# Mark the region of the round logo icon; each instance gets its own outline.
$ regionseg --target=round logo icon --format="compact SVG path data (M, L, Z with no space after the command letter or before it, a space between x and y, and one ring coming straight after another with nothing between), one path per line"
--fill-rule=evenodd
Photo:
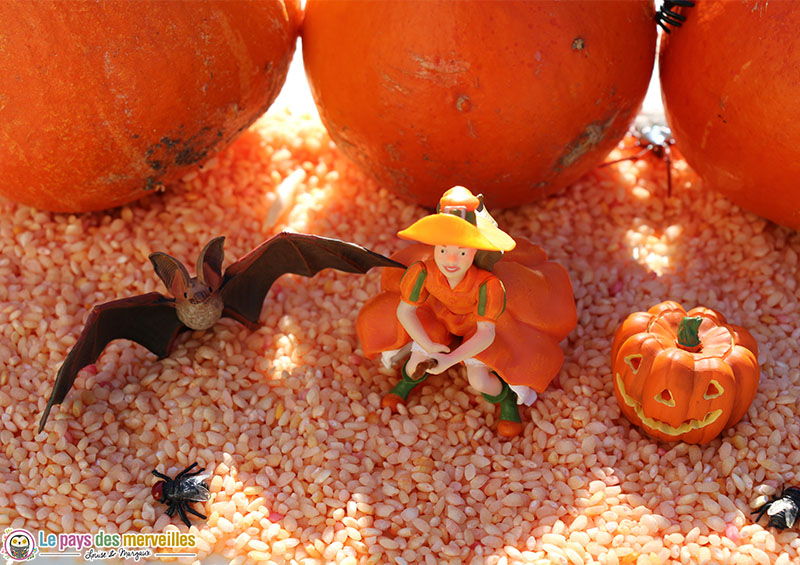
M3 537L3 552L13 560L22 561L32 559L36 550L35 540L32 534L23 529L17 529L6 533Z

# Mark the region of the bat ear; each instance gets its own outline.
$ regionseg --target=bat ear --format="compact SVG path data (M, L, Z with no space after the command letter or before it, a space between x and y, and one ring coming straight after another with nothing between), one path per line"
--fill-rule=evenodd
M212 288L212 290L217 290L221 285L223 277L222 272L222 265L224 258L224 237L220 236L213 239L206 244L199 256L197 263L197 275L200 280Z
M169 291L175 298L179 299L184 297L191 285L189 275L186 269L180 261L162 252L154 252L149 257L156 273L163 282Z

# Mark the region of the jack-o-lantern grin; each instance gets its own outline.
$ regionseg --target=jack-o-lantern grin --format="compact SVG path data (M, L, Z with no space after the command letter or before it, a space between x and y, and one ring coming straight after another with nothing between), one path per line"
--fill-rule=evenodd
M694 430L705 428L715 422L723 413L723 409L718 409L708 412L703 419L698 420L693 418L685 421L679 426L675 427L665 422L648 417L644 413L641 403L636 400L626 393L624 383L620 373L616 373L616 382L620 395L626 404L633 409L644 427L672 436L679 436Z

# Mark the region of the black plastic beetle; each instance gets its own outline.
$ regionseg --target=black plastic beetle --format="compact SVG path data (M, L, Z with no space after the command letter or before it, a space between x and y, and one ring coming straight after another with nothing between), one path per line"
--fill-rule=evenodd
M795 487L782 488L780 496L774 496L767 502L751 513L759 513L754 522L758 522L765 512L769 518L768 527L774 527L780 530L792 528L795 523L800 512L800 488Z
M202 474L205 468L190 472L197 465L196 461L173 478L153 470L153 474L163 480L154 484L151 490L153 497L168 506L166 513L171 517L177 512L184 523L190 528L191 523L186 513L188 512L204 520L208 517L188 506L192 502L204 502L210 499L209 485L203 480L210 475Z
M652 153L656 158L665 162L666 166L668 196L671 196L672 181L671 162L671 147L675 142L672 137L670 128L664 125L657 124L640 126L638 124L632 128L631 134L637 138L637 142L641 150L630 156L603 163L602 167L629 160L638 160L648 153Z
M681 27L686 17L674 10L677 6L686 8L695 6L695 2L691 0L665 0L655 16L655 21L666 33L670 33L669 26Z

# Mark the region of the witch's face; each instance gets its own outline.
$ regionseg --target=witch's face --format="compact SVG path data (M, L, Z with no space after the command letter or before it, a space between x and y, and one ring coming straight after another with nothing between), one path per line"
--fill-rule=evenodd
M434 256L437 266L447 279L453 286L462 280L469 268L472 264L477 250L473 248L460 247L452 245L445 246L437 244L434 248Z

